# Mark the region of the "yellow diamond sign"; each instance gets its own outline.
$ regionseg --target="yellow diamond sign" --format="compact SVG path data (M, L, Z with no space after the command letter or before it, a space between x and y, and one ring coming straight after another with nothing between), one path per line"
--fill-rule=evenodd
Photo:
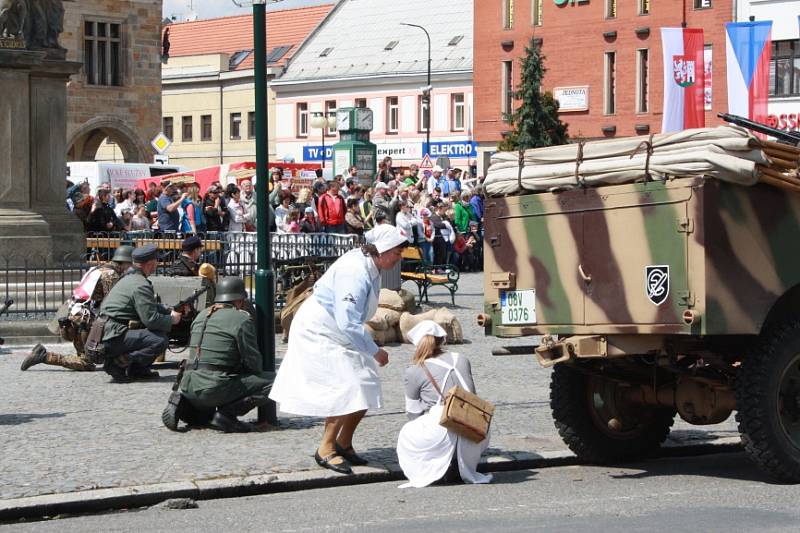
M151 140L151 146L156 150L158 154L164 154L168 149L172 143L166 135L162 132L161 132Z

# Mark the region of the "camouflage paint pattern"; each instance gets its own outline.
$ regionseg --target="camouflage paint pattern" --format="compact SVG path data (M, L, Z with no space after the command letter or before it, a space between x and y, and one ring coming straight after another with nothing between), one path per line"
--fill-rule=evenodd
M544 334L676 334L685 335L756 334L777 300L800 280L800 197L768 186L743 187L726 184L712 179L678 179L667 182L638 183L577 190L486 199L485 219L485 311L491 319L486 334L501 336ZM491 279L501 273L513 273L512 290L536 289L536 324L502 325L500 302L502 290ZM670 288L665 300L657 306L647 296L645 267L669 265ZM692 324L683 323L684 312L692 311L700 318Z

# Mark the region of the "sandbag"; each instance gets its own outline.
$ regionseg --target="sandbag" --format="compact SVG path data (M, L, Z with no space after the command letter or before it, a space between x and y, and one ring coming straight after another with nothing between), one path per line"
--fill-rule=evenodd
M397 342L398 340L396 328L392 327L385 330L375 330L367 324L365 324L365 329L370 335L378 346L383 346L389 343Z
M386 289L381 289L379 297L379 307L391 309L401 312L404 310L404 303L401 297L397 291Z
M401 334L401 338L403 342L407 343L411 342L408 336L409 331L423 320L434 320L436 310L431 310L426 312L414 315L408 312L402 312L399 323L399 327Z
M446 308L440 308L435 311L434 319L433 320L443 328L447 333L447 340L448 344L463 344L463 330L458 320L450 310Z

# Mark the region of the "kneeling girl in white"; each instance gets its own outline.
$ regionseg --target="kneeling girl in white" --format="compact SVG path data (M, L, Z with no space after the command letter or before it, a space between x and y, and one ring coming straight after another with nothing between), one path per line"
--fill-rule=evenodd
M476 469L483 451L488 447L489 437L478 443L470 441L439 425L444 400L438 392L425 371L424 364L443 392L457 385L475 394L475 388L468 359L456 353L443 351L442 346L446 338L446 332L435 322L426 319L415 327L407 334L417 349L411 364L405 371L405 382L406 410L411 421L405 424L398 437L397 452L400 465L409 482L400 487L424 487L442 478L447 471L455 453L461 480L470 483L490 483L492 476L478 473Z

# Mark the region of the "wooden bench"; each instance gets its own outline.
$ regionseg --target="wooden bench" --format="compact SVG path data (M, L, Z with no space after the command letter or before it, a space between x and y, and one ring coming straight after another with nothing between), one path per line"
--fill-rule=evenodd
M448 264L440 265L426 264L419 248L410 246L403 249L402 257L401 278L402 282L411 281L417 286L420 305L423 300L429 304L428 293L428 288L432 286L443 286L450 292L452 304L455 305L454 296L458 288L458 282L460 274L456 266Z

